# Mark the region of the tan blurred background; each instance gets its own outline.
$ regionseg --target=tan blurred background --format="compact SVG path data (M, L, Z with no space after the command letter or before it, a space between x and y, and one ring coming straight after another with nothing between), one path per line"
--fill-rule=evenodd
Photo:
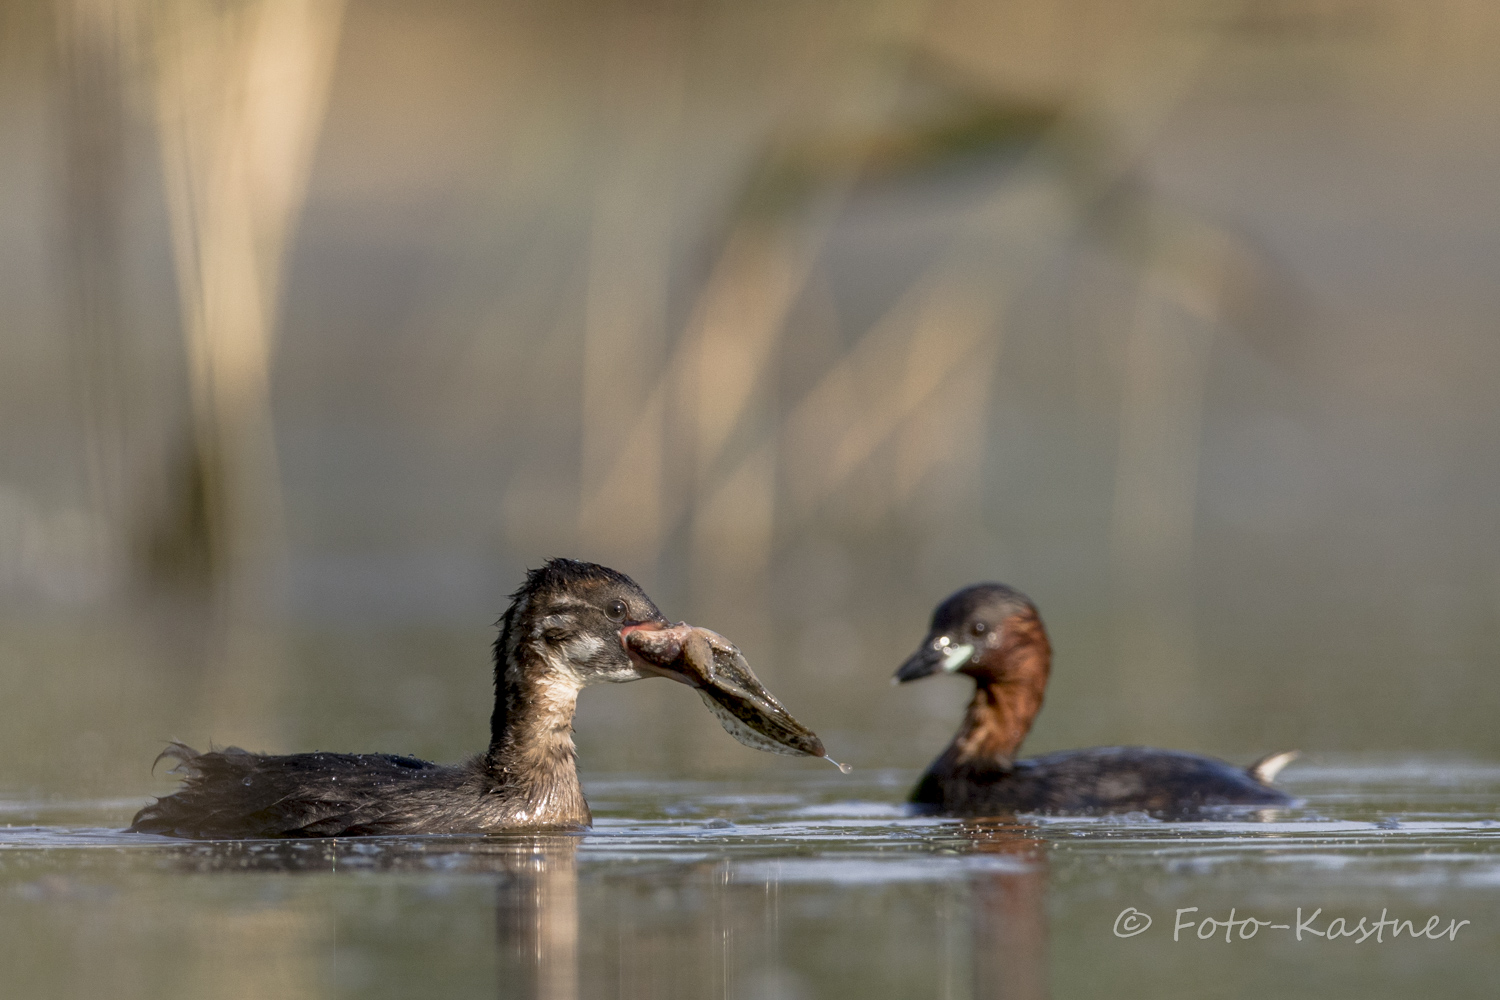
M162 738L280 750L391 750L452 759L484 745L492 624L525 568L557 554L607 562L639 578L666 612L728 633L787 705L855 766L920 767L940 748L967 693L956 681L893 690L887 682L941 596L978 578L1012 582L1038 600L1057 647L1053 691L1029 749L1140 741L1246 758L1270 749L1495 756L1500 636L1500 335L1500 7L1481 2L1142 0L728 4L335 3L316 0L5 0L0 18L0 789L43 795L143 795ZM684 688L641 684L584 694L577 730L585 769L701 774L796 765L734 745Z

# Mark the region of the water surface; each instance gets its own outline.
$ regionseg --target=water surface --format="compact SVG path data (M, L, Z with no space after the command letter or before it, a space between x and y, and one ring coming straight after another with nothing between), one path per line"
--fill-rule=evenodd
M1277 997L1490 996L1500 936L1500 766L1441 762L1294 764L1282 782L1305 801L1293 809L1222 822L1173 824L1140 817L971 823L909 817L898 804L914 775L889 771L712 781L584 778L597 821L588 834L195 843L119 832L138 801L0 802L0 962L9 995L31 997L381 997L385 996L718 997Z

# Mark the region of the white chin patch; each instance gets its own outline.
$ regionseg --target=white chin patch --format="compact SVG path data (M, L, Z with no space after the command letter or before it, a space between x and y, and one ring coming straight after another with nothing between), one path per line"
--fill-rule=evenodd
M593 635L581 634L570 639L565 645L568 657L576 662L586 662L605 649L605 641Z
M946 672L954 672L967 663L972 655L974 648L972 644L966 644L954 647L948 651L941 666L942 670Z

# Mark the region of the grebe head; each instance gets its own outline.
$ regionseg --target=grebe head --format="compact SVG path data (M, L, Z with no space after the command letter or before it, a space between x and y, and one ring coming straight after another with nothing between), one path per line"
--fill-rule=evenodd
M1050 665L1050 648L1047 636L1034 604L1021 591L999 583L981 583L961 589L939 604L934 612L927 638L896 672L895 681L906 682L941 673L964 673L981 683L1044 682Z
M624 682L648 676L627 651L623 640L633 630L667 628L668 622L647 595L629 576L600 565L568 559L552 559L539 569L531 570L502 619L496 646L497 662L502 666L520 661L523 650L533 652L553 673L564 675L579 686L602 682Z

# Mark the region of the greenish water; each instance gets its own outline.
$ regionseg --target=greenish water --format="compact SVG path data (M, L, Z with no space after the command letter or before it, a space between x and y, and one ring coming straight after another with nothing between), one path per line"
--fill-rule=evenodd
M585 778L597 823L587 835L200 843L120 833L137 801L0 802L0 962L8 996L27 997L825 997L1492 996L1500 927L1500 766L1359 760L1293 765L1282 782L1305 801L1291 810L1233 822L1170 824L1135 818L995 824L909 818L897 804L912 774L892 771L707 781ZM1375 927L1383 916L1429 932L1421 940Z

